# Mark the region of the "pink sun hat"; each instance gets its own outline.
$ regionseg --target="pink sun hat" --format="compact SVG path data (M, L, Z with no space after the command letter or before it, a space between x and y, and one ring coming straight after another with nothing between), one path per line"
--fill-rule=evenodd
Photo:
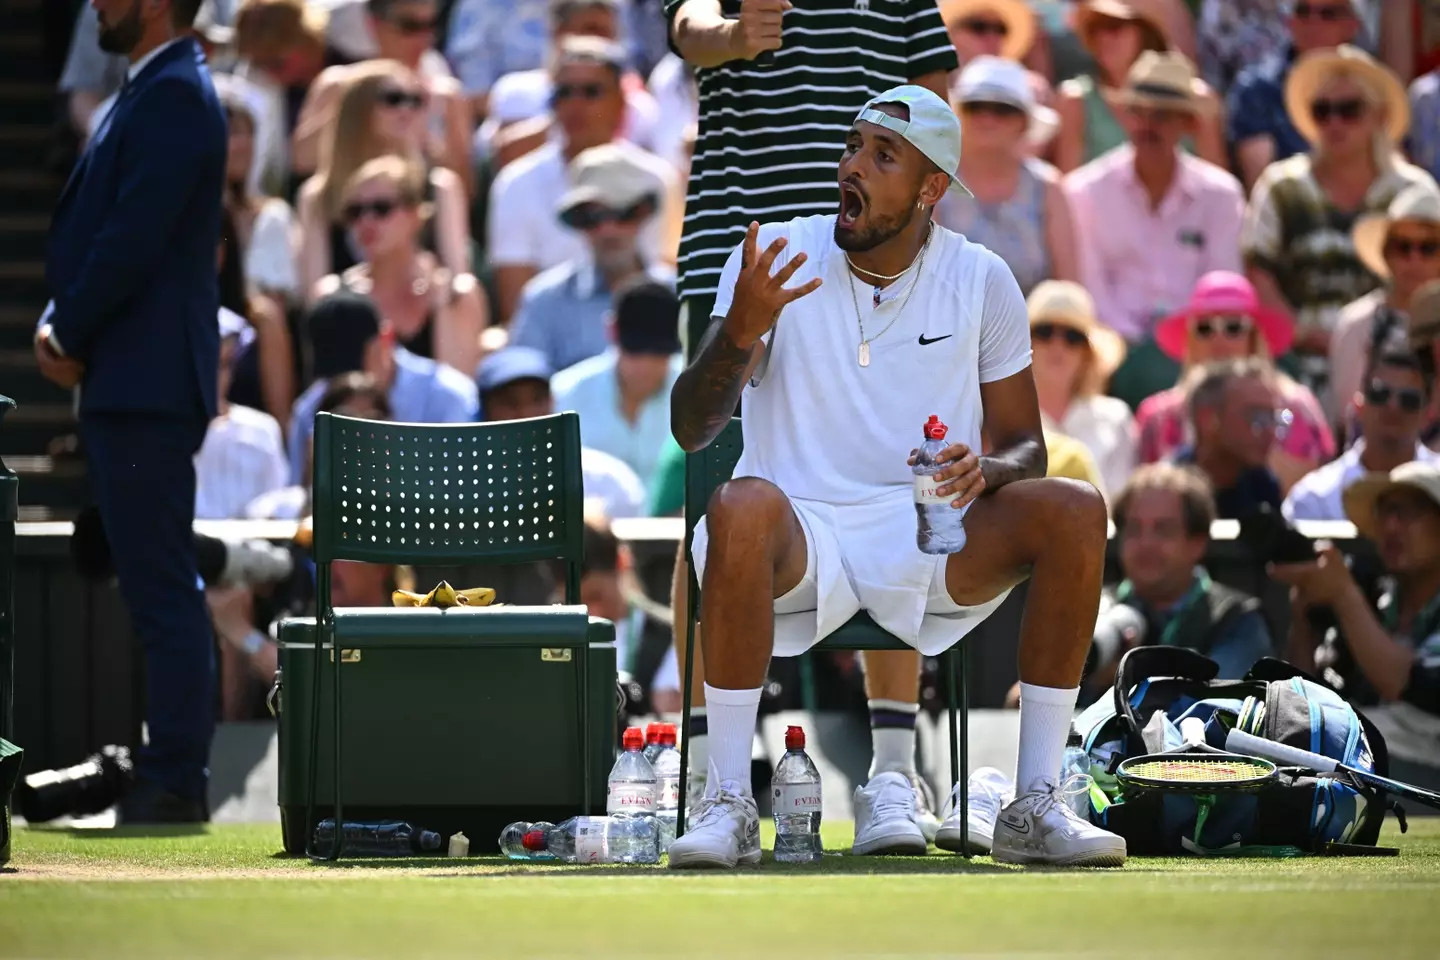
M1188 303L1179 311L1161 320L1155 331L1156 344L1172 359L1183 361L1186 353L1191 319L1198 317L1225 314L1236 314L1250 317L1264 338L1271 357L1278 357L1288 350L1294 338L1294 325L1283 313L1262 305L1252 284L1242 275L1228 271L1212 271L1202 276L1195 284Z

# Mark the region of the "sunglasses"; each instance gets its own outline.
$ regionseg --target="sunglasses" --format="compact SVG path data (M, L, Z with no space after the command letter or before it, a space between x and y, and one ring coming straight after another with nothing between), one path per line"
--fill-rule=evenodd
M1363 100L1356 98L1349 98L1341 100L1318 99L1311 104L1311 111L1312 117L1317 124L1323 124L1329 121L1332 117L1348 122L1353 122L1357 120L1364 114L1366 105Z
M387 107L396 109L400 108L421 109L425 104L425 97L421 94L416 92L394 89L389 89L379 93L377 99L379 103Z
M1325 5L1308 3L1303 1L1293 5L1293 14L1296 18L1304 20L1315 19L1325 22L1336 22L1350 18L1354 14L1350 4L1334 5Z
M974 101L961 104L962 113L975 116L990 116L998 118L1009 118L1020 117L1024 115L1024 110L1012 104L992 101Z
M1248 334L1252 328L1252 323L1249 317L1241 315L1217 315L1195 319L1192 325L1192 331L1199 339L1208 339L1218 334L1230 339L1237 339Z
M1437 256L1440 252L1440 241L1434 240L1414 240L1407 238L1390 238L1385 245L1385 251L1387 255L1403 258L1418 256L1429 259Z
M1393 493L1380 497L1375 504L1374 513L1377 523L1392 520L1407 524L1418 522L1425 516L1435 512L1437 508L1435 502L1422 494L1405 492Z
M425 19L413 17L398 16L387 21L402 34L413 36L437 32L438 27L438 18Z
M593 203L583 204L564 212L560 218L565 225L575 230L587 230L609 223L632 223L640 219L649 207L651 202L648 198L620 210Z
M1058 338L1067 346L1076 347L1089 346L1088 336L1083 332L1073 327L1047 322L1042 322L1032 325L1031 330L1032 338L1041 342L1050 342Z
M348 204L344 207L343 214L346 224L353 225L370 216L382 221L388 218L402 205L400 201L395 199L379 199L368 202L359 201Z
M1286 411L1279 411L1272 409L1257 409L1246 412L1245 421L1254 435L1259 436L1269 432L1276 432L1287 424Z
M604 85L596 83L587 83L585 84L562 84L555 87L551 99L552 105L561 101L574 98L589 100L598 100L607 92Z
M1008 35L1008 25L1001 21L975 17L971 17L960 20L959 25L963 31L979 36L992 35L998 37L1004 37Z
M1365 389L1364 395L1367 406L1387 406L1394 405L1404 412L1413 413L1420 411L1424 404L1424 396L1422 392L1413 388L1394 388L1379 381L1372 381Z

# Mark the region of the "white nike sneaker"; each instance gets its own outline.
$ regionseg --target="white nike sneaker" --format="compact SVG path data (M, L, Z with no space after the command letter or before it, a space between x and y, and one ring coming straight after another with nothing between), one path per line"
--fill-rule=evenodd
M924 855L927 851L928 843L917 821L916 789L905 774L891 771L878 774L865 785L856 789L854 796L855 834L852 855Z
M720 781L712 762L707 777L709 788L692 811L687 809L686 833L674 840L669 850L669 868L734 868L738 863L757 864L761 858L758 811L754 798L743 792L739 783L732 780Z
M1014 784L1007 775L993 767L983 767L973 771L966 784L967 795L966 844L962 848L959 783L952 790L947 807L948 813L937 834L934 843L941 849L959 853L967 852L973 855L985 855L991 852L996 819L1002 807L1010 803L1015 797Z
M1107 867L1117 867L1124 864L1127 854L1126 840L1094 825L1074 812L1065 802L1057 785L1049 781L1040 781L1035 789L1020 795L1001 810L996 820L992 848L993 859L999 863Z
M926 780L917 773L911 772L908 777L915 791L916 811L916 822L929 844L935 841L941 822L935 811L936 807L934 794Z

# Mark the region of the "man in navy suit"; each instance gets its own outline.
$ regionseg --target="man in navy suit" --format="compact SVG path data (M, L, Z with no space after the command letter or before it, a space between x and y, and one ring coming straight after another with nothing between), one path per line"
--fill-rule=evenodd
M217 409L218 328L217 251L227 147L226 123L201 52L189 34L201 0L91 0L100 18L100 47L130 60L125 85L76 167L57 205L49 235L47 278L53 298L35 335L35 355L44 375L63 387L80 387L79 420L93 489L114 559L118 582L146 654L148 744L139 752L136 782L120 809L129 823L206 820L205 790L213 716L214 669L212 632L199 581L192 532L196 481L192 460Z

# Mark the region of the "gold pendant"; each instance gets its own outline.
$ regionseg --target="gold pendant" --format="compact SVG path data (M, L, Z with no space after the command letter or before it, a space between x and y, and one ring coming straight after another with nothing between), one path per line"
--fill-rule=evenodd
M870 363L870 350L868 341L863 341L859 344L858 351L858 362L861 367L868 367Z

